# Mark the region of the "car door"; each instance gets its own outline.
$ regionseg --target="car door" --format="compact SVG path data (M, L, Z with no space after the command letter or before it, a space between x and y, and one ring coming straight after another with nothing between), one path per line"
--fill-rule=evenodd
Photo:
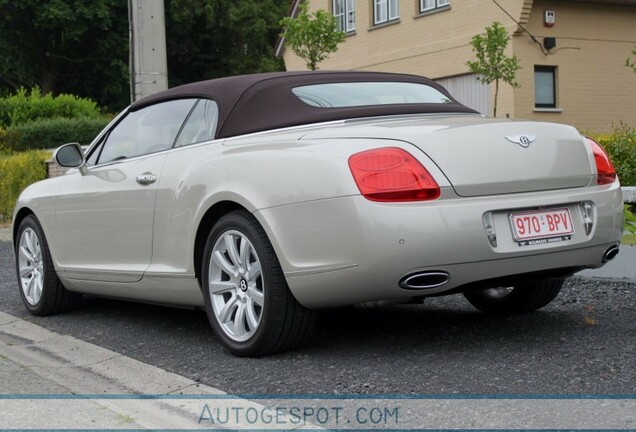
M98 145L93 148L88 156L89 165L87 173L83 175L79 172L68 174L61 186L56 201L56 260L65 277L73 279L120 282L134 282L140 280L151 261L155 203L158 186L166 156L166 150L171 148L180 129L195 103L196 99L180 99L156 104L128 113L109 131Z

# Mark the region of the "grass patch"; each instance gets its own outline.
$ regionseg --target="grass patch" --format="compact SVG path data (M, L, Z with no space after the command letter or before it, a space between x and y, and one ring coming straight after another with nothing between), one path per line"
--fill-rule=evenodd
M627 245L636 246L636 214L632 211L633 207L629 205L625 205L625 232L621 241L622 244Z

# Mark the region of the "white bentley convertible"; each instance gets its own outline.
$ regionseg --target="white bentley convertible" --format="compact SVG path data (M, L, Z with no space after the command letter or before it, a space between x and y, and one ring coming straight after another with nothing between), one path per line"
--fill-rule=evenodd
M214 332L234 354L256 356L296 347L309 338L318 309L342 306L395 304L435 296L462 293L476 308L489 313L520 313L539 309L555 299L567 277L583 269L599 267L617 254L623 226L621 189L612 164L601 147L571 127L556 124L485 118L455 101L447 91L430 80L417 76L364 72L296 72L231 77L186 85L145 98L126 109L96 138L85 154L78 144L61 146L54 157L61 166L71 168L65 175L33 184L21 194L14 215L14 240L19 288L24 304L33 314L46 315L76 307L84 294L148 302L205 308Z

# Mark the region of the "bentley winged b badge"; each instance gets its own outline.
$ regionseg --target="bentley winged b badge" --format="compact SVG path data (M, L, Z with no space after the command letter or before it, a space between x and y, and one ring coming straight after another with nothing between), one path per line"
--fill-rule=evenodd
M512 136L506 136L505 138L509 141L513 143L519 144L520 146L524 148L528 148L530 144L536 140L536 135L516 135Z

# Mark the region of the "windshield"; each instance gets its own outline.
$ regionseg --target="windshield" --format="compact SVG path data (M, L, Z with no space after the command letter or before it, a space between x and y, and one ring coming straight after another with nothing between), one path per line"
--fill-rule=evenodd
M323 108L348 107L378 105L405 104L446 104L452 102L448 97L438 90L430 86L423 84L400 82L354 82L350 83L333 83L310 85L292 88L293 93L301 100L309 105Z

